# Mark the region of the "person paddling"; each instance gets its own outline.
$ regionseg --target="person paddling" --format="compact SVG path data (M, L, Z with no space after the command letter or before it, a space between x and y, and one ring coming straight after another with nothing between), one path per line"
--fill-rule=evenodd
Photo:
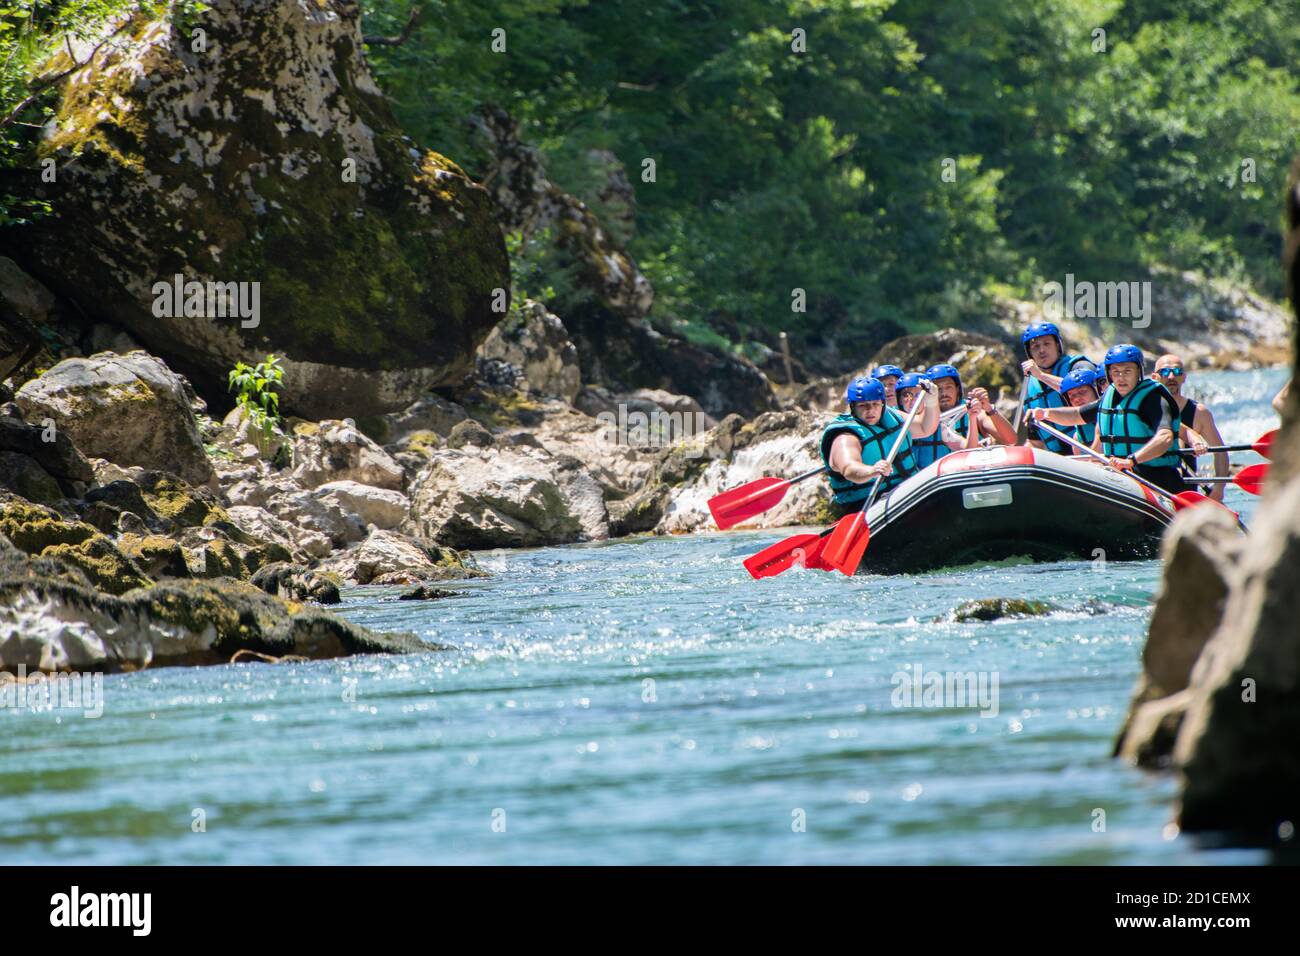
M886 459L903 425L904 417L896 410L886 406L884 385L874 378L859 377L849 383L844 397L849 411L836 417L824 428L820 442L820 453L827 470L833 494L833 504L841 517L860 508L877 476L883 478L881 490L887 492L917 470L912 450L914 440L938 428L939 409L933 401L928 402L912 422L891 465ZM920 387L931 393L936 386L925 380Z
M1156 362L1153 377L1171 393L1180 410L1180 440L1195 452L1190 458L1183 456L1183 467L1189 478L1195 478L1196 457L1204 454L1209 446L1225 445L1210 407L1183 394L1182 389L1186 382L1186 367L1181 357L1173 353L1162 355ZM1214 457L1214 476L1225 477L1229 474L1229 458L1227 452L1215 452ZM1202 489L1208 496L1218 501L1223 501L1226 484L1221 482Z
M1030 324L1022 333L1022 345L1026 359L1022 364L1022 371L1028 380L1025 396L1025 409L1065 407L1066 403L1059 391L1062 378L1078 368L1096 371L1096 367L1085 355L1065 353L1059 329L1053 322ZM1040 435L1035 428L1026 433L1031 445L1065 455L1071 454L1071 449L1058 439Z
M896 395L897 383L904 374L903 370L895 365L885 364L879 366L871 373L871 377L881 382L885 389L886 403L890 408L899 408L899 402Z
M1058 425L1079 425L1096 423L1101 450L1109 459L1112 466L1120 470L1135 470L1138 475L1174 494L1186 490L1179 467L1179 409L1171 394L1163 385L1144 377L1144 355L1134 344L1121 344L1110 348L1102 365L1109 385L1101 399L1079 407L1038 407L1030 410L1029 415L1032 421L1048 421Z

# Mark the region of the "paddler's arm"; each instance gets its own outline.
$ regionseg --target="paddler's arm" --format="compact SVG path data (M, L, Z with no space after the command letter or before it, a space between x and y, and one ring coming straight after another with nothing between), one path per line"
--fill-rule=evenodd
M913 418L909 431L910 436L918 439L924 438L934 433L939 424L940 412L934 383L923 379L920 386L925 390L924 401L924 407L919 415Z
M867 466L862 460L862 446L860 440L852 434L845 432L836 437L831 447L830 462L832 469L854 484L866 484L879 476L887 476L892 470L892 466L883 460Z
M1159 457L1165 453L1173 443L1174 434L1172 428L1162 427L1156 433L1151 440L1129 458L1112 457L1111 461L1114 466L1126 471L1133 463L1142 464Z
M1062 378L1054 375L1042 369L1032 360L1022 362L1022 370L1025 375L1037 378L1045 388L1058 392Z
M1031 421L1046 421L1059 425L1080 425L1086 423L1085 412L1090 409L1094 409L1100 403L1093 403L1089 405L1074 407L1056 407L1044 408L1040 407L1027 410Z
M981 435L980 417L977 410L968 405L967 427L967 431L962 448L968 449L981 447L980 441Z
M1190 448L1197 456L1206 454L1209 443L1199 432L1185 425L1180 427L1179 434L1180 441L1185 447Z
M1279 415L1283 414L1283 411L1290 387L1291 383L1289 379L1271 401L1272 406Z
M1203 405L1199 405L1194 420L1197 430L1209 446L1221 446L1225 443L1217 428L1212 411ZM1226 477L1229 473L1229 458L1227 452L1215 452L1214 457L1214 472L1217 477ZM1214 485L1209 496L1215 500L1222 502L1227 483L1221 482Z
M991 437L999 444L1014 446L1017 442L1017 435L1010 422L996 410L988 396L987 390L977 386L971 390L970 397L976 404L977 416L980 420L982 433Z

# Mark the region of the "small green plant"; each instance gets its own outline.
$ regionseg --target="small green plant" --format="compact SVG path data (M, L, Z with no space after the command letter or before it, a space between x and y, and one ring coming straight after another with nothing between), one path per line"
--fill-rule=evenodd
M261 432L269 440L276 425L280 422L278 407L278 395L273 389L282 382L283 372L275 355L269 353L264 361L252 367L240 361L229 374L229 390L237 393L237 405L244 409L253 427Z

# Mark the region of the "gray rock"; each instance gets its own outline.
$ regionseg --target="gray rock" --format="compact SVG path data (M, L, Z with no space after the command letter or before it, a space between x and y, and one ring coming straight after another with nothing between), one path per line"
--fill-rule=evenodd
M360 541L366 537L367 530L364 522L334 501L319 497L308 491L280 493L269 500L265 510L296 528L325 535L337 548Z
M293 465L289 478L304 488L314 488L330 482L348 480L375 487L402 490L404 479L403 469L386 451L347 420L325 420L314 426L294 428Z
M489 335L478 351L479 358L508 363L521 371L523 380L515 383L522 390L572 401L580 388L580 373L576 348L570 340L562 321L539 303L528 300L511 312Z
M406 526L408 532L424 540L458 548L525 547L574 542L585 538L593 519L587 485L579 501L569 496L574 478L561 478L559 460L531 449L471 449L438 451L417 480L411 494L411 518Z
M67 434L58 428L56 423L51 427L27 423L19 417L0 415L0 451L16 452L30 457L46 472L55 478L67 482L88 482L94 480L94 471L87 459L81 454Z
M361 544L332 555L319 566L318 570L333 572L349 583L358 585L399 583L412 584L429 580L441 580L480 576L484 573L467 565L462 558L450 549L431 547L398 532L374 529Z
M314 497L338 507L345 513L356 516L364 525L373 525L382 529L394 529L404 522L409 513L410 503L405 495L396 490L377 488L352 481L335 481L319 486L311 492Z
M276 660L287 656L323 659L363 653L419 653L440 648L409 634L377 634L321 611L304 609L292 614L283 602L247 585L236 582L178 581L155 585L116 597L46 575L0 575L0 672L80 672L138 670L147 667L228 663L241 652L251 652L253 660Z
M141 351L122 356L105 352L86 358L66 359L19 389L14 399L28 422L38 424L50 418L58 431L65 433L85 456L104 458L118 465L171 471L193 485L215 484L215 476L205 452L183 384L162 361Z
M1188 698L1186 691L1192 670L1222 618L1225 602L1238 577L1237 567L1246 543L1228 516L1217 507L1187 509L1172 525L1162 545L1163 575L1142 655L1143 670L1115 747L1116 754L1131 762L1150 767L1164 766L1170 757Z

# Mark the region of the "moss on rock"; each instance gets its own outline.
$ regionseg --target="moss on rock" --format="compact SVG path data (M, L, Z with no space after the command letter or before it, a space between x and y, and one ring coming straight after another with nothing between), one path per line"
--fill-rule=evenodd
M160 475L154 477L142 490L145 501L155 513L181 527L201 527L216 521L230 522L229 515L218 505L207 500L186 482L174 476Z
M144 573L151 577L172 577L189 578L190 574L183 549L177 542L160 535L121 534L117 539L116 546L123 555L136 563Z
M250 573L240 553L232 543L219 539L207 543L204 547L205 578L226 577L243 580L249 577Z
M148 586L153 582L131 558L127 557L104 535L97 534L79 544L60 544L47 547L41 553L42 557L53 559L81 570L95 587L114 595L120 595L135 588Z
M66 519L51 509L18 499L0 503L0 532L17 547L28 554L37 555L50 546L61 545L78 545L99 534L91 524Z
M951 620L959 622L982 621L989 621L1007 618L1020 618L1045 615L1056 609L1047 602L1026 599L998 598L983 598L964 602L951 613Z

